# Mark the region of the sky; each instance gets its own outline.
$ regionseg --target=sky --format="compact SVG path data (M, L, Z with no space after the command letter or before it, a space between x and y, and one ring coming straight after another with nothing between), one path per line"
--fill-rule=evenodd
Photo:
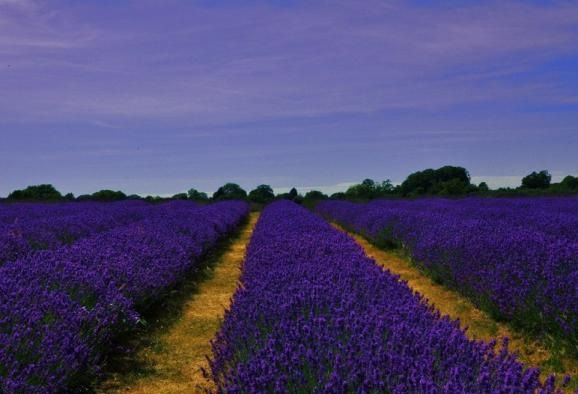
M411 172L448 165L466 166L475 182L486 181L491 187L519 185L521 177L535 170L549 169L555 181L568 174L578 175L578 1L431 1L363 0L304 1L48 0L0 0L0 196L32 184L51 183L61 191L82 194L106 188L138 194L168 195L194 188L210 193L226 182L236 182L248 190L261 183L270 184L276 191L320 189L331 193L367 178L400 182Z

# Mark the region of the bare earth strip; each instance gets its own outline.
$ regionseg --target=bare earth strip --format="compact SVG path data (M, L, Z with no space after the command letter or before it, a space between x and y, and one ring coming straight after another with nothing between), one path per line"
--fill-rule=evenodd
M367 255L372 258L381 266L399 277L408 284L410 288L425 297L430 304L443 314L459 320L462 327L468 327L467 334L470 338L488 340L506 337L510 339L510 350L518 353L520 361L529 366L539 366L545 374L555 373L559 376L566 373L574 377L573 382L578 375L578 363L574 360L564 358L559 356L553 357L551 351L543 345L514 330L507 325L497 322L475 306L467 299L455 292L435 283L422 273L407 260L377 247L358 234L347 232L335 223L334 226L352 237L364 250Z
M208 368L206 357L211 354L210 340L216 335L223 318L225 309L229 307L230 300L237 287L240 271L246 248L258 218L258 213L252 213L246 225L214 264L208 279L195 286L196 290L189 299L183 300L182 311L177 319L166 327L154 331L146 341L146 345L141 347L130 362L134 367L125 364L126 373L117 373L104 383L98 392L105 393L159 394L200 393L212 388L211 383L202 376L201 368Z

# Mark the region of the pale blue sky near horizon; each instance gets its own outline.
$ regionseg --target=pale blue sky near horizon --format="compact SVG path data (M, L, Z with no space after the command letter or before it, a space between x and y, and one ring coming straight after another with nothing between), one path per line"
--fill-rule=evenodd
M144 0L140 1L0 0L0 197L31 184L52 183L63 192L90 193L105 187L137 194L170 195L193 187L210 193L225 182L236 182L248 190L263 182L282 192L294 186L303 192L313 188L333 193L365 178L400 182L413 171L450 164L467 167L474 182L486 181L493 187L518 185L522 176L534 170L548 169L557 181L566 174L578 175L578 1L400 1L396 0L272 1L210 1Z

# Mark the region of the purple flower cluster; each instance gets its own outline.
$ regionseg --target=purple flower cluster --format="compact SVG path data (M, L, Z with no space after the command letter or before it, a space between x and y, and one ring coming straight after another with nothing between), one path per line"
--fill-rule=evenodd
M197 267L202 257L216 242L234 229L248 213L248 204L241 202L224 202L197 208L193 203L172 203L151 207L146 218L102 232L54 250L38 252L5 264L0 269L0 392L5 394L26 393L54 393L77 387L79 379L98 370L99 361L111 340L120 333L133 328L139 319L138 312L180 280L183 274Z
M54 249L63 245L70 244L79 239L145 218L152 207L144 202L132 201L113 203L72 203L50 204L20 204L0 205L0 265L8 261L15 260L36 251Z
M377 201L365 204L331 201L321 203L316 209L320 214L366 236L378 244L402 246L409 251L415 263L440 282L459 291L473 300L475 304L500 319L507 320L537 335L552 336L571 351L578 351L578 198L540 198L494 199L469 198L460 200L426 199L411 201Z
M350 237L332 227L322 219L293 203L284 201L272 204L262 213L247 251L240 285L213 345L213 356L210 362L210 373L216 384L216 393L518 393L555 393L553 377L541 386L538 369L525 369L506 349L496 353L493 344L469 340L456 322L441 316L424 302L395 276L377 266Z

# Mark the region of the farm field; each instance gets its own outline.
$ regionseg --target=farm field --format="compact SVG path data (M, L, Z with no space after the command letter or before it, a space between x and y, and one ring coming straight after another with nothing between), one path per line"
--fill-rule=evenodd
M473 199L460 200L426 199L414 201L377 201L366 204L333 201L320 203L316 210L325 217L352 231L359 242L376 251L389 262L386 266L428 298L432 298L442 311L470 326L470 333L473 337L486 338L493 330L497 335L511 337L513 347L526 364L539 365L543 371L567 373L573 376L571 386L576 387L577 355L576 336L578 332L575 309L578 298L576 275L578 268L578 246L576 239L578 228L578 198L496 199ZM474 307L483 319L472 319L466 312ZM491 326L479 327L480 321L490 321ZM448 295L460 302L443 302Z
M459 291L495 318L506 321L539 337L550 338L559 349L575 357L578 353L578 241L578 198L496 199L473 199L460 200L426 199L416 201L380 201L362 205L343 202L329 202L320 204L317 212L367 237L377 244L387 247L399 247L407 250L415 264L437 281Z
M5 263L0 269L0 393L55 393L69 390L73 392L86 383L85 379L98 373L101 360L115 338L136 328L140 323L140 312L179 282L185 273L197 269L205 254L221 239L236 228L249 211L245 202L225 202L199 207L191 203L176 202L147 208L149 212L143 219L123 224L52 250L32 250L21 258ZM12 236L23 242L28 242L24 232L10 231Z
M8 251L0 269L0 390L1 394L88 392L105 393L316 393L380 392L387 393L486 393L503 392L540 394L576 392L575 320L572 285L562 280L573 277L578 236L578 198L466 199L379 200L366 204L322 200L313 212L291 201L277 201L252 214L246 202L232 201L201 205L181 200L157 205L144 202L0 205L1 238ZM537 313L527 305L544 309ZM557 283L548 287L545 278Z
M398 393L421 392L481 393L500 392L555 392L553 376L541 384L538 378L539 370L532 368L525 369L505 347L495 354L494 345L469 340L457 323L442 316L394 276L376 266L353 240L302 208L290 203L273 204L263 212L249 247L241 279L242 286L235 295L231 309L226 315L221 331L213 345L212 375L221 393L254 392L394 392Z
M72 243L82 238L145 218L154 210L145 203L128 201L108 204L96 203L68 204L19 204L0 206L0 265L7 262L40 250L54 249L60 246Z
M177 288L178 296L172 295L166 302L158 306L146 330L146 335L138 335L137 353L115 360L115 364L121 364L114 375L105 381L96 391L101 393L164 394L194 393L213 388L212 382L203 376L202 369L209 369L206 357L210 352L210 342L217 332L225 310L236 288L247 245L258 217L258 213L252 213L247 223L243 224L239 235L233 234L233 238L226 245L223 252L214 257L214 261L209 261L206 269L190 278L185 279L185 283ZM130 367L138 364L138 368Z
M460 293L438 283L419 269L406 254L396 251L386 250L375 245L359 234L349 232L349 235L353 237L359 245L363 247L367 255L375 260L381 266L396 275L412 289L422 295L428 303L445 315L460 322L460 326L466 330L466 335L471 339L489 341L507 337L510 351L516 353L524 365L540 367L543 379L551 374L557 374L560 379L565 375L574 376L566 391L573 392L570 388L577 385L576 378L578 374L578 360L572 357L563 357L556 349L530 336L525 332L493 318L487 313L480 309Z
M277 0L147 1L0 0L0 394L578 394L578 0L436 1L365 0L311 1Z

